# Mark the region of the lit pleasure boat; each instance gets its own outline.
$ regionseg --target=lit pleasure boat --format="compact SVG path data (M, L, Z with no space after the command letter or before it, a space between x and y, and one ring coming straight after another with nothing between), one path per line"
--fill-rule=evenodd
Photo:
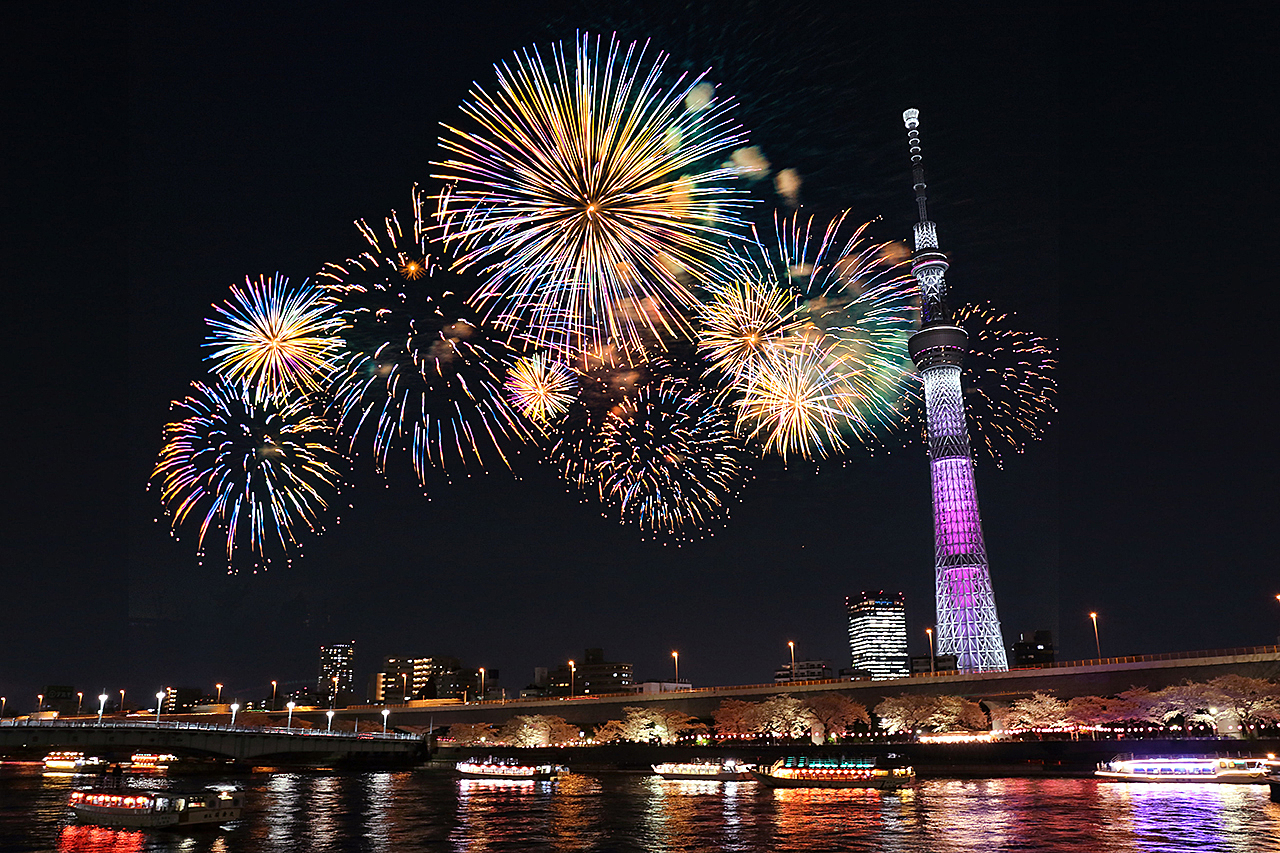
M79 821L110 827L179 827L216 824L239 819L242 812L243 794L235 791L208 791L189 793L122 788L94 788L77 790L70 795L69 806Z
M1158 757L1138 758L1122 756L1099 765L1094 774L1101 778L1120 781L1159 782L1260 783L1267 781L1268 768L1266 759L1210 756L1194 757Z
M81 752L59 751L49 753L43 760L44 771L59 773L93 773L105 766L105 762L100 758L94 757L87 757Z
M670 762L651 765L654 773L667 780L726 781L739 781L752 779L750 770L755 765L739 763L731 759L720 761L680 762Z
M802 788L870 788L888 790L900 788L911 784L916 777L912 766L899 766L887 761L880 761L873 757L822 757L788 756L769 766L752 769L751 773L757 780L771 787Z
M567 770L563 766L549 764L535 765L521 765L514 759L502 759L487 758L482 761L470 759L456 763L456 768L463 778L474 779L499 779L523 781L546 781Z

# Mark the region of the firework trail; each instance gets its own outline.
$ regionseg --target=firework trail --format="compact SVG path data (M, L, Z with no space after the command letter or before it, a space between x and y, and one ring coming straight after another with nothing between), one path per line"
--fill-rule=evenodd
M782 456L824 457L847 448L846 432L869 448L906 421L906 402L918 395L905 343L918 322L913 289L891 244L878 244L866 239L867 224L847 228L847 212L816 231L812 217L775 218L776 244L767 245L759 238L739 249L734 260L708 288L710 299L699 311L699 345L713 365L728 377L731 392L736 392L741 428Z
M733 415L720 404L715 394L697 389L681 379L665 378L646 385L611 411L602 428L594 464L602 500L616 509L622 521L656 535L684 536L689 528L702 528L726 516L729 502L736 498L746 472L745 450L734 434Z
M413 187L411 215L402 221L393 210L380 233L362 220L356 223L370 250L339 264L326 264L320 275L345 345L330 376L334 407L342 429L350 435L352 450L361 434L370 431L377 468L384 473L392 448L401 447L409 453L420 484L426 487L428 471L435 467L447 473L452 460L460 460L464 467L482 467L492 457L509 467L505 444L532 437L503 393L504 378L515 353L503 342L491 339L460 295L469 288L443 268L428 243L422 190Z
M962 380L972 431L977 440L973 444L976 456L980 448L1001 468L1005 452L1023 453L1030 442L1041 438L1056 409L1055 352L1049 340L1011 327L1016 321L1011 314L997 312L988 304L962 306L954 312L953 321L968 331L970 350L965 359Z
M507 379L506 386L511 401L526 418L538 425L548 425L567 413L575 400L578 383L574 373L568 366L541 353L520 358L513 366Z
M686 329L685 310L695 302L687 280L708 276L723 254L722 243L739 224L745 202L732 186L737 168L703 165L739 144L744 136L728 115L733 103L701 98L703 78L681 76L669 89L661 85L666 55L647 61L644 48L582 35L569 47L555 43L546 59L534 47L495 67L499 81L493 95L476 86L462 110L477 126L471 132L446 126L440 142L449 159L439 163L439 177L451 183L448 222L461 251L456 267L479 269L488 282L474 297L504 328L520 330L548 348L575 351L611 341L635 347Z
M161 501L175 531L190 518L199 520L197 551L203 557L207 539L225 536L225 555L229 573L246 563L262 568L278 555L290 558L299 547L302 533L322 534L322 521L338 494L346 459L329 445L333 438L330 426L296 393L261 397L246 386L217 379L209 384L195 382L186 398L173 404L180 418L164 428L164 444L152 476L159 486Z
M324 292L306 282L297 287L290 287L288 279L278 274L270 278L261 276L255 281L247 277L243 286L232 286L230 299L221 306L213 305L216 315L206 321L212 330L204 346L213 350L207 357L212 363L213 371L232 383L245 383L257 394L269 396L287 396L294 388L310 393L320 387L320 378L330 371L341 342L333 337L336 321L327 305L320 301Z

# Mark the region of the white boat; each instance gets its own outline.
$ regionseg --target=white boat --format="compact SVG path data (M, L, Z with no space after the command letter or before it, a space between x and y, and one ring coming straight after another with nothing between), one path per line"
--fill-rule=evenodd
M47 754L43 761L44 770L48 772L61 773L89 773L96 772L105 766L105 762L101 758L93 757L86 757L83 752L57 751Z
M1094 774L1101 778L1121 781L1150 782L1264 783L1268 774L1267 759L1211 756L1179 756L1135 758L1131 756L1124 756L1100 764Z
M752 764L741 764L731 759L720 761L678 762L670 762L651 765L655 774L665 779L674 780L719 781L739 781L751 779Z
M566 768L558 765L545 764L541 765L521 765L513 759L502 760L487 758L482 761L466 760L457 763L455 767L464 778L477 779L496 779L532 781L543 781L548 780L561 773L566 772Z
M233 791L207 791L188 793L121 788L93 788L73 791L68 804L79 822L115 827L178 827L217 824L240 819L242 811L243 794Z

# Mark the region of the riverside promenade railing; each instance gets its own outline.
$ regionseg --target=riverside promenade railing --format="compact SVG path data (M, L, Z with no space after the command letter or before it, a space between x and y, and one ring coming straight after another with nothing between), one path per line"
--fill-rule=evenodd
M300 727L250 726L235 726L220 724L162 720L158 721L120 721L104 720L101 724L95 720L48 720L9 719L0 721L0 727L13 728L80 729L95 730L112 728L117 729L171 730L178 731L190 730L221 733L286 735L304 737L319 737L366 740L419 741L422 736L395 732L335 732Z

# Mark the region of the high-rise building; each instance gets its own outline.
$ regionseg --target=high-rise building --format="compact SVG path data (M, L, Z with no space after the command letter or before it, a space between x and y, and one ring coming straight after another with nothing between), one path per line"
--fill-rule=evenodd
M631 691L634 682L633 663L609 662L604 659L603 650L599 648L585 649L583 660L573 662L573 666L563 665L549 673L547 694L552 696L583 695L593 695Z
M379 675L380 688L378 701L389 702L405 701L416 698L452 698L450 674L458 671L461 667L458 659L450 657L430 657L418 658L386 657L382 671ZM446 696L440 696L443 681L445 689Z
M1052 631L1046 630L1039 630L1032 633L1022 633L1018 642L1014 643L1012 648L1014 665L1019 666L1038 666L1055 663L1055 652Z
M931 472L935 536L935 586L938 654L956 654L961 672L1007 670L1007 659L992 589L979 512L961 380L961 366L968 347L966 330L954 324L945 303L947 258L939 251L936 224L928 219L917 110L911 108L902 114L907 131L919 220L914 227L915 249L911 271L921 288L921 328L908 341L908 351L921 376L925 401L927 438Z
M863 592L858 601L846 596L852 668L856 672L869 674L873 679L897 678L908 674L908 659L905 602L902 594L891 595L878 590L877 592Z
M355 661L355 641L320 646L319 671L316 687L316 697L334 700L340 694L350 694L354 692Z

